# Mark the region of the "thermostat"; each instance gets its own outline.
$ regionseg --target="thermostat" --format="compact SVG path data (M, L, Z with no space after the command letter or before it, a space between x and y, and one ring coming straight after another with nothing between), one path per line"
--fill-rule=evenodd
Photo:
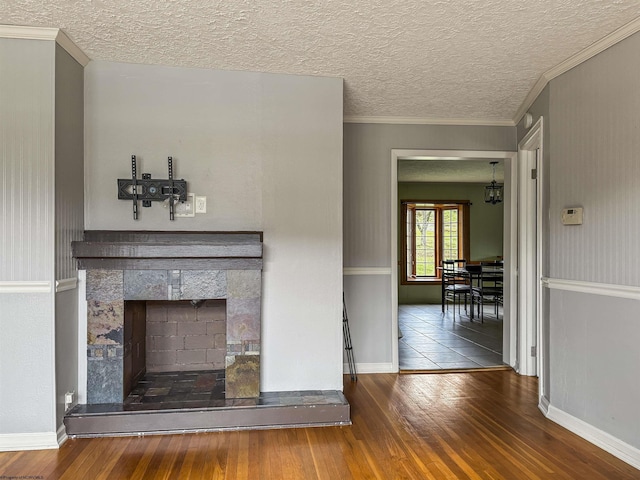
M567 208L563 209L562 214L562 223L565 225L581 225L583 222L583 207L573 207L571 208Z

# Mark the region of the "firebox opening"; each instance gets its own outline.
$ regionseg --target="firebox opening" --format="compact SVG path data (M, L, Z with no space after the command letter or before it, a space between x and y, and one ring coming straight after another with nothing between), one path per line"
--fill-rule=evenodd
M224 377L226 346L226 300L215 300L149 301L132 300L124 302L123 402L130 403L130 393L135 397L132 401L148 401L161 400L169 394L172 402L189 400L197 392L198 387L216 387L224 397Z

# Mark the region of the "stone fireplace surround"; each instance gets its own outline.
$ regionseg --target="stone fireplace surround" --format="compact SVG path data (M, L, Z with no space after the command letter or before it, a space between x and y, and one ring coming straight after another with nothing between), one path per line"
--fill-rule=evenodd
M259 396L260 360L260 321L262 257L262 234L258 232L178 232L86 231L82 242L73 242L73 250L79 268L87 271L86 297L87 301L87 404L123 403L124 398L123 375L129 347L124 336L125 301L132 300L141 301L226 300L225 398L255 398Z

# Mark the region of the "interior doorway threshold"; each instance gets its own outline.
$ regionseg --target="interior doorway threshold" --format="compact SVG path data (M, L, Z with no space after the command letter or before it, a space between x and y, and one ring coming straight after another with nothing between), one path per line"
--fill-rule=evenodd
M474 368L443 369L401 369L398 373L402 375L409 374L434 374L457 373L471 373L482 372L495 371L512 370L512 367L508 365L502 366L497 366Z

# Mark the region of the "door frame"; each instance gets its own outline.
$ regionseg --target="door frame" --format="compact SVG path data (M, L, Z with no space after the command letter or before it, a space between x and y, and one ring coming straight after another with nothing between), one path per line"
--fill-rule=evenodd
M544 325L542 321L542 271L543 191L545 175L543 157L543 116L536 123L518 144L518 163L525 171L519 176L520 188L523 193L519 224L520 228L519 265L520 293L519 297L521 301L519 316L520 323L518 370L522 375L538 376L540 397L544 396L545 372L546 360L543 353L546 351ZM535 186L531 185L528 169L534 164L537 171ZM535 358L529 352L533 346L536 350Z
M506 320L503 324L503 361L512 367L516 368L518 343L517 332L517 259L517 196L518 192L517 173L517 158L518 152L512 151L435 150L430 149L391 149L391 301L392 372L399 372L398 346L398 268L398 189L397 172L399 160L415 158L426 160L471 160L486 161L492 159L504 160L505 170L505 191L504 228L505 290L503 315Z

